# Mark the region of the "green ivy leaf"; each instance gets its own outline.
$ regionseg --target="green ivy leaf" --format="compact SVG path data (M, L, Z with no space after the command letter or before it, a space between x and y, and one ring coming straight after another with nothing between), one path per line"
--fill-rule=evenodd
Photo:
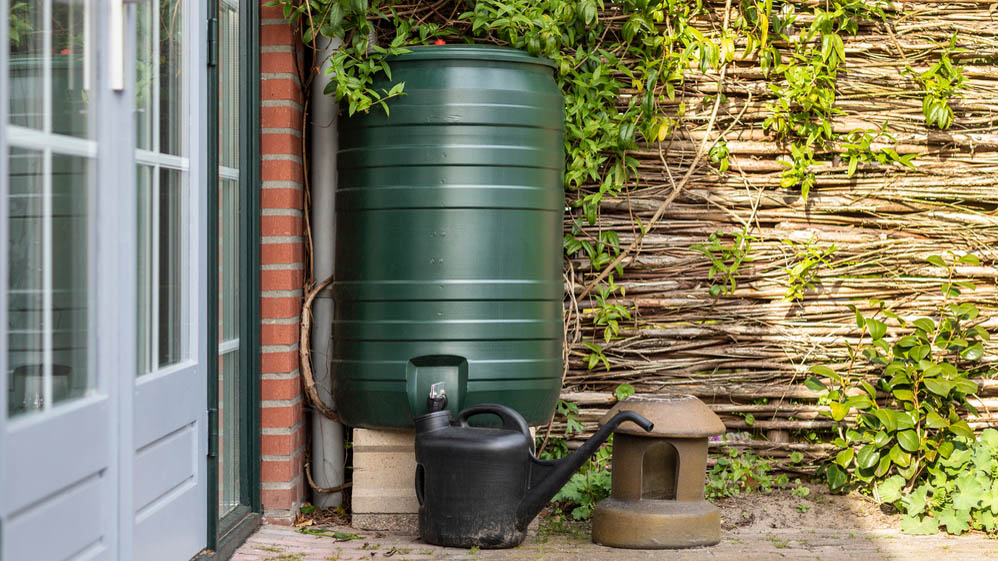
M939 414L934 411L928 411L925 417L926 424L929 428L938 429L944 428L948 426L948 424Z
M905 430L897 433L897 438L898 442L903 449L909 452L917 451L920 445L918 436L914 430Z
M874 414L888 432L894 432L897 428L897 421L892 411L885 409L879 409L874 412Z
M937 451L941 457L945 458L949 458L953 451L955 447L952 441L946 440L941 443L937 448Z
M823 382L815 376L811 376L805 380L804 385L810 390L818 392L827 391L827 388Z
M875 471L875 476L879 478L887 474L891 466L891 459L886 456L882 456Z
M886 325L880 321L872 318L865 321L872 339L877 340L882 339L886 333Z
M978 360L982 356L984 351L983 346L979 343L975 343L975 344L967 348L960 352L960 356L967 360L974 361Z
M830 490L837 491L843 488L848 483L848 475L842 468L835 464L832 464L827 467L825 474Z
M809 368L810 372L819 376L829 378L837 382L841 382L841 376L829 367L821 365L816 365Z
M876 446L872 444L867 444L861 448L856 457L858 467L862 469L870 469L877 465L880 458L880 454Z
M957 435L970 439L974 439L974 433L969 425L966 420L961 420L951 424L949 428L951 432Z
M954 384L948 380L933 378L924 378L923 383L929 391L939 396L946 397L953 388Z
M838 453L835 459L835 463L843 467L843 468L847 468L851 462L854 457L855 453L853 448L846 448Z
M938 255L931 255L925 260L934 266L946 268L946 264L944 260Z
M918 328L925 332L930 334L935 331L935 322L928 318L920 318L911 322Z
M831 412L831 416L834 421L840 421L845 418L848 414L850 410L849 406L843 403L833 402L829 404Z

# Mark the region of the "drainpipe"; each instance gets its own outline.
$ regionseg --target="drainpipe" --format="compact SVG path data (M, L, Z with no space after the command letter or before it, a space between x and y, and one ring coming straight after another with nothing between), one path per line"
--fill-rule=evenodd
M313 82L310 103L311 175L310 180L311 198L310 219L312 230L313 252L312 260L316 282L321 282L333 274L336 170L337 134L337 105L333 96L322 93L328 81L326 72L329 58L342 43L338 40L323 39L317 54L323 62L322 71ZM344 443L344 429L341 423L332 420L317 412L311 414L312 432L311 473L317 487L326 488L340 486L344 481L345 448ZM331 394L331 357L333 309L332 285L317 295L313 303L311 346L313 353L312 367L319 397L330 409L335 409ZM313 504L320 508L336 507L342 503L342 493L321 494L313 491Z

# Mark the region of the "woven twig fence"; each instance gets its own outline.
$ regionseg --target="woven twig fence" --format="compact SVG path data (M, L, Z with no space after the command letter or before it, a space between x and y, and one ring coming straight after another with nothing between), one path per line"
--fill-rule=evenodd
M987 2L922 2L901 2L891 31L881 22L863 22L856 37L846 37L847 60L837 80L837 132L885 127L895 140L886 144L902 154L917 154L914 170L877 164L862 165L851 179L838 156L814 167L818 181L807 201L779 186L788 149L767 136L762 127L772 95L755 60L735 60L721 86L726 97L713 131L705 132L719 83L717 74L691 74L675 101L687 106L686 123L661 144L643 146L629 154L639 160L640 177L623 196L603 202L600 221L593 227L578 219L584 235L596 239L602 230L616 230L624 247L636 236L636 218L645 225L686 172L705 134L726 140L731 164L726 174L703 162L646 236L616 283L627 290L618 302L634 308L633 321L621 331L622 338L606 344L592 322L593 296L576 299L596 273L585 258L566 261L566 330L569 349L563 399L577 403L587 434L613 401L613 388L629 382L640 392L684 392L698 395L719 413L730 431L757 431L783 442L743 441L735 444L779 457L797 449L816 459L827 446L787 441L785 432L829 429L832 425L803 383L809 365L848 361L847 348L859 335L849 303L872 313L869 298L883 299L898 315L910 319L929 315L942 300L940 288L948 273L924 261L931 254L974 252L981 260L980 266L958 267L955 280L974 281L979 288L960 297L981 307L981 324L993 332L998 326L998 41L998 12ZM906 63L919 72L935 62L955 31L962 51L952 56L965 66L966 82L953 102L955 124L945 132L925 127L919 86L905 70ZM695 247L717 230L728 233L747 231L755 240L731 295L710 296L709 261ZM789 269L799 257L789 240L835 250L818 273L816 288L794 303L784 301ZM998 421L998 386L988 381L997 359L998 341L986 344L978 375L981 382L980 417L969 419L976 428ZM585 340L602 345L610 367L587 369ZM564 418L555 418L552 435L564 434ZM626 106L629 91L618 100Z

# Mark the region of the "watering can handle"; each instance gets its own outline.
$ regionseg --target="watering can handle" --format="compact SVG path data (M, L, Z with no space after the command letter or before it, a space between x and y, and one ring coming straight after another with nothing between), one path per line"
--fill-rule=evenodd
M475 415L484 414L491 414L495 415L501 419L503 428L507 430L518 431L524 434L530 443L532 449L533 441L528 426L522 416L513 409L503 405L495 404L482 404L466 408L458 414L456 421L461 427L468 427L468 418Z

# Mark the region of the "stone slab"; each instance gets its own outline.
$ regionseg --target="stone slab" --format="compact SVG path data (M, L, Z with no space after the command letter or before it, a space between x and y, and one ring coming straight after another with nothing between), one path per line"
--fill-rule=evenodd
M404 530L412 525L409 520L414 520L419 507L414 488L415 461L414 456L414 432L365 429L354 429L353 440L353 464L352 509L354 519L368 525L359 527L383 530ZM399 526L391 525L392 521L399 522Z

